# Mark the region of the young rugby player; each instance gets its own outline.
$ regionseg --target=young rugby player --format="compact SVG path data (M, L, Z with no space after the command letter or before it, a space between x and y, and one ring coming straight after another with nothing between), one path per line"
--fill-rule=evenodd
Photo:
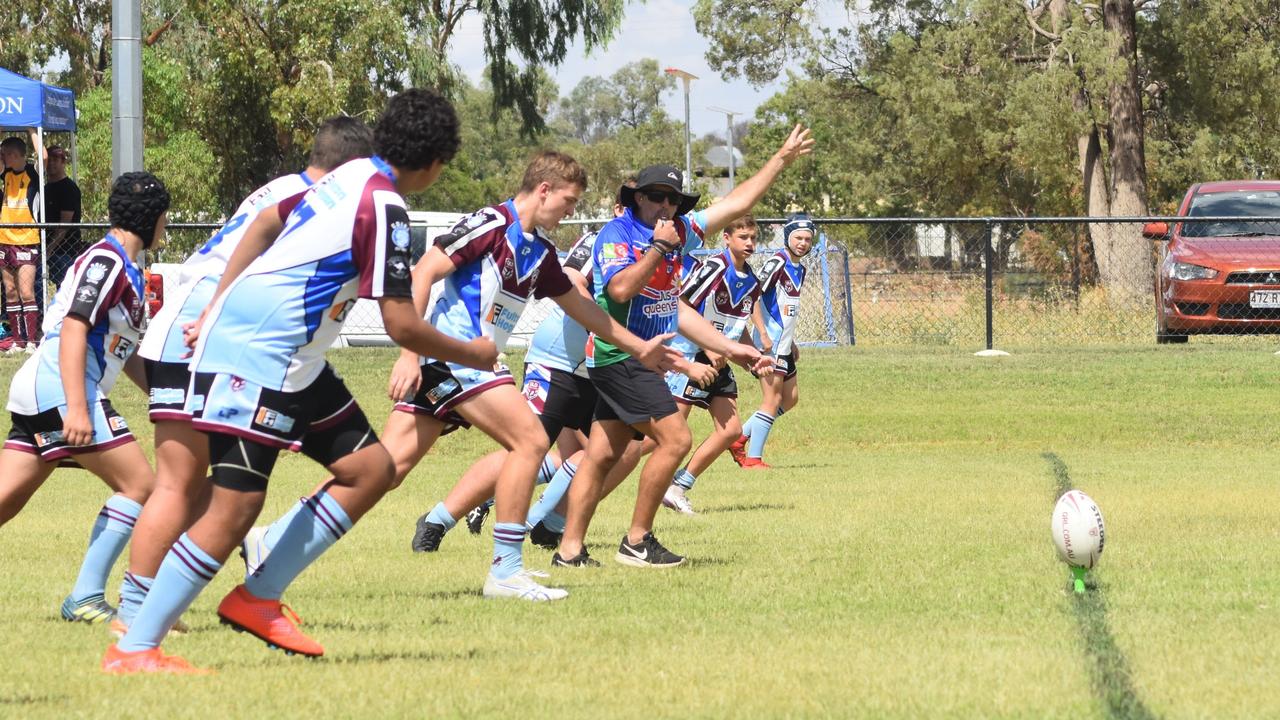
M671 336L659 334L642 341L602 311L575 288L558 263L554 246L539 230L553 228L572 211L588 180L584 169L569 156L551 150L537 155L527 167L519 193L506 203L476 211L439 239L414 270L415 302L426 312L430 288L441 283L429 310L432 323L454 338L489 337L503 346L530 297L550 297L583 326L630 352L647 367L669 369L682 358L662 344ZM542 602L567 597L567 591L540 586L523 568L522 546L526 535L525 523L535 478L549 448L548 435L523 399L506 366L476 372L428 355L421 358L405 351L393 371L390 391L392 398L403 398L385 425L384 436L396 462L397 477L404 478L447 428L475 425L507 449L495 487L494 557L482 591L486 597L510 597ZM423 522L447 523L452 519L429 513Z
M687 277L680 297L729 339L740 339L749 327L753 309L759 297L760 287L747 259L753 253L758 230L754 217L748 214L734 220L723 229L724 250L720 254L704 259ZM742 427L737 414L737 384L732 370L723 356L701 350L681 335L672 344L684 353L687 360L712 366L718 371L713 383L701 387L682 374L668 373L667 382L682 414L687 418L693 406L709 410L714 424L713 431L695 450L687 465L676 474L663 499L663 505L684 514L696 514L686 494L693 487L697 478L740 436Z
M795 214L783 227L783 248L766 261L760 272L761 297L753 316L762 351L774 358L774 371L759 375L762 391L762 405L744 425L741 436L730 447L731 456L745 469L768 469L762 458L764 446L774 421L786 411L791 410L798 402L797 373L796 364L800 355L799 345L795 343L795 325L799 310L801 290L806 271L800 260L810 252L815 239L816 226L806 214Z
M138 519L130 547L129 566L121 585L119 614L112 622L113 633L122 636L139 608L164 557L208 497L208 439L191 427L191 414L184 408L190 377L188 365L191 353L185 342L183 327L196 321L211 300L228 260L259 213L305 191L329 172L348 161L372 155L372 131L359 119L339 116L326 120L317 130L306 171L279 177L248 195L225 225L183 264L164 305L150 321L138 354L144 359L150 391L150 418L155 426L156 486Z
M644 337L677 329L696 345L751 367L761 359L755 349L728 340L693 310L678 300L680 274L689 236L717 232L733 219L747 213L779 174L796 158L812 151L813 143L808 130L797 125L779 150L756 175L737 186L731 194L705 211L692 212L698 197L680 192L681 174L673 167L657 165L642 170L637 180L638 189L624 193L628 212L605 226L595 244L595 290L598 304ZM600 396L586 454L569 491L568 515L558 554L570 564L583 552L586 531L600 497L602 481L638 430L655 441L655 450L642 468L634 516L614 558L620 563L644 567L670 567L682 563L684 558L664 548L651 531L654 517L678 464L689 451L691 442L687 422L680 416L663 377L639 365L626 352L595 335L588 346L588 372Z
M44 341L12 379L7 407L12 413L12 429L0 455L0 526L14 517L63 459L70 458L103 480L115 492L99 512L76 584L60 609L64 620L97 623L112 620L116 611L104 599L104 586L111 568L125 546L154 483L153 472L124 419L113 408L107 396L122 369L140 388L147 389L141 359L133 355L146 322L142 273L136 262L139 254L163 238L170 199L164 184L148 172L132 172L115 179L108 204L111 227L104 239L79 256L58 291L46 319Z
M278 599L293 579L351 528L392 487L394 464L344 384L323 358L358 296L377 299L388 335L399 345L476 367L490 367L497 358L497 347L484 337L466 342L447 337L423 321L411 298L409 221L402 196L431 186L458 148L458 121L451 105L432 91L413 89L392 98L374 130L375 157L345 163L305 192L259 214L229 260L206 316L191 329L198 340L190 364L192 379L186 400L194 428L208 434L212 489L207 509L173 545L125 636L108 650L101 663L105 672L199 672L183 659L161 653L160 639L213 577L260 513L271 472L280 449L300 450L330 470L334 479L308 499L306 512L293 513L268 562L221 601L217 612L224 622L289 652L317 657L324 649L297 628Z

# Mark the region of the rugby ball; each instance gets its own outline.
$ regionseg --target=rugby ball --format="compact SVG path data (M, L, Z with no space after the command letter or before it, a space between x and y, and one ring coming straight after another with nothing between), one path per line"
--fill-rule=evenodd
M1089 496L1077 490L1072 490L1061 496L1054 509L1051 527L1054 541L1060 559L1068 565L1090 569L1096 565L1103 551L1105 543L1105 529L1102 515L1097 505Z

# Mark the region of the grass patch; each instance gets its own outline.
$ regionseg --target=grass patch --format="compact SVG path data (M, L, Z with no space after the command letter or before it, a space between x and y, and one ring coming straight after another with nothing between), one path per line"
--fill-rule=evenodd
M657 529L664 543L693 561L671 572L642 572L609 562L597 571L553 573L572 597L549 607L484 601L479 595L492 539L455 530L433 557L409 552L413 523L491 443L476 431L449 435L400 488L295 584L287 597L329 654L316 662L286 657L217 625L213 607L237 581L235 557L187 615L195 631L165 647L219 672L208 678L108 678L95 669L108 640L104 631L58 621L57 606L73 581L92 520L108 491L83 471L59 471L0 535L0 604L21 630L0 638L5 667L0 717L115 717L125 708L146 716L199 717L213 709L232 717L488 717L517 714L562 718L653 717L1102 718L1280 716L1273 671L1280 665L1279 577L1275 572L1274 468L1280 460L1280 429L1272 420L1278 358L1263 350L1196 341L1184 347L1043 348L992 361L949 349L808 349L802 358L801 405L777 422L766 454L775 471L745 474L723 459L701 478L691 496L702 515L687 519L662 510ZM1050 513L1061 481L1046 453L1056 456L1070 483L1098 500L1108 523L1108 545L1092 593L1076 599L1049 537ZM387 350L345 350L331 355L376 426L388 413L384 379L395 356ZM590 537L592 553L608 561L630 517L634 480L602 504ZM304 458L291 456L278 463L265 514L274 519L323 474ZM122 381L112 401L149 443L142 394ZM744 415L754 410L759 395L741 372ZM6 386L20 359L0 358L0 381ZM529 565L546 569L550 554L528 548ZM710 427L704 414L694 414L696 439Z

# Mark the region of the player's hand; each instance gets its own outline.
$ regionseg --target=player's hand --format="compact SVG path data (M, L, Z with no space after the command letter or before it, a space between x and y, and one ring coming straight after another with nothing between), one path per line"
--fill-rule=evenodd
M388 391L389 398L394 402L408 401L417 393L421 380L421 373L420 364L417 354L402 352L393 366L389 380Z
M77 447L89 445L93 439L93 425L86 408L69 408L63 419L63 438L67 445Z
M666 345L668 341L674 337L674 333L666 333L657 336L643 343L640 350L632 356L646 367L657 372L662 373L672 370L684 359L682 353Z
M756 366L762 357L761 351L750 345L735 342L729 344L726 355L729 359L745 368L752 368Z
M209 308L206 306L195 321L183 325L184 344L189 348L193 349L197 343L205 320L208 312Z
M467 357L460 363L479 370L493 371L498 361L499 351L496 345L491 339L484 337L477 337L467 343L466 351Z
M658 219L655 223L653 239L654 243L659 245L659 249L665 253L674 251L680 247L681 243L675 224L672 220Z
M693 382L700 387L707 388L715 381L717 375L717 371L709 365L704 363L691 362L682 358L681 362L674 368L675 371L685 375Z
M726 356L710 352L704 352L710 361L711 366L718 371L722 369L727 365L728 361Z
M773 345L770 339L766 337L762 337L760 344L760 349L762 354L771 354L773 349Z
M810 135L811 130L798 122L791 132L788 138L777 152L776 156L788 165L798 157L811 153L816 142Z

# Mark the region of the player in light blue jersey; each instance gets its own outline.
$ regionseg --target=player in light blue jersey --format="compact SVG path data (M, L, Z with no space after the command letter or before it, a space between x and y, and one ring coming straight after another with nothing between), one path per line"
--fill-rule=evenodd
M360 407L324 357L358 296L377 300L388 335L398 344L476 367L490 367L498 355L493 342L483 339L466 342L442 335L415 311L411 290L409 221L402 194L423 191L437 179L460 145L457 116L449 102L430 90L410 89L392 98L374 130L374 157L347 162L306 191L260 213L228 261L208 312L190 329L195 345L186 405L195 428L207 434L212 487L207 508L173 544L125 636L106 651L101 667L106 673L193 672L188 662L162 653L159 642L240 543L261 510L271 472L281 449L299 450L331 472L331 480L290 513L269 560L221 600L217 613L223 622L290 653L318 656L325 650L300 630L280 599L295 578L353 527L392 485L395 468Z
M110 621L116 612L104 599L107 576L130 536L155 480L152 470L124 419L113 408L107 397L121 370L145 391L146 383L141 360L134 353L146 321L142 273L136 262L142 250L162 241L170 198L162 182L147 172L122 174L114 183L107 206L112 226L106 237L79 256L65 277L45 320L43 342L12 379L8 401L13 426L0 457L0 526L20 510L61 461L71 459L103 480L115 492L99 512L76 584L60 609L64 620L94 623Z
M753 252L758 231L754 217L748 214L736 219L725 227L722 234L724 249L721 253L706 258L686 277L681 297L727 338L737 340L745 335L751 322L753 309L760 294L760 287L747 259ZM692 362L708 364L716 370L715 381L701 386L681 374L668 373L667 382L681 412L686 418L694 406L707 409L712 417L714 426L710 435L695 449L686 466L677 472L663 499L663 505L683 514L696 514L687 495L701 474L739 437L742 428L737 411L738 390L733 372L724 356L703 350L679 336L673 344Z
M180 266L177 281L160 309L151 320L138 353L145 362L149 388L149 415L155 426L156 486L138 519L130 547L129 567L121 583L119 615L110 623L113 634L123 636L146 595L163 558L207 498L208 439L193 428L185 407L190 380L189 363L190 350L185 342L183 327L196 321L211 300L227 263L259 213L303 192L329 172L348 161L372 155L372 131L359 119L340 116L326 120L317 130L306 170L278 178L249 194L226 223Z
M761 299L753 316L761 349L774 358L774 371L759 376L763 397L761 406L743 426L742 435L730 447L731 456L745 469L768 469L762 458L765 442L776 419L798 403L798 393L796 364L801 353L795 339L795 324L799 313L801 289L806 273L801 261L810 251L815 240L816 226L806 214L796 214L783 227L783 248L766 261L759 274L761 285Z

